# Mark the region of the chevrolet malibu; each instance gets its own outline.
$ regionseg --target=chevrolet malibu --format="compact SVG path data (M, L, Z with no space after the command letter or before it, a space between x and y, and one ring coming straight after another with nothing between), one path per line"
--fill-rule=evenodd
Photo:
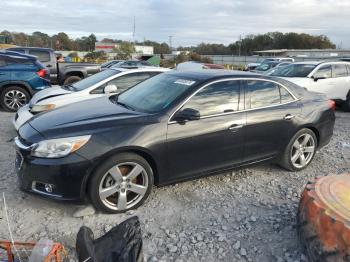
M203 70L198 72L184 71L167 72L149 79L118 95L98 98L69 105L35 116L19 129L19 136L15 139L16 149L16 167L21 188L26 191L60 200L81 200L89 199L97 209L114 214L139 207L147 198L151 192L153 185L163 185L224 172L231 169L244 167L253 164L272 161L291 171L298 171L307 167L314 158L316 151L328 143L333 133L334 119L334 102L328 100L324 95L310 92L303 88L281 79L249 73L220 70Z

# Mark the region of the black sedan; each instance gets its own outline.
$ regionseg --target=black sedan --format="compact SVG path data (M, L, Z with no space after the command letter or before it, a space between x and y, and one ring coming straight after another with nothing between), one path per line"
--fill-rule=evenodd
M327 144L331 140L335 118L334 111L334 103L321 94L309 92L302 88L281 79L241 72L203 70L199 72L172 72L161 74L143 82L119 95L99 98L70 105L37 115L19 129L19 135L15 140L17 153L16 165L21 188L26 191L61 200L84 200L88 197L99 210L112 213L122 212L140 206L150 194L153 184L163 185L214 174L236 168L267 161L275 161L288 170L298 171L308 166L313 159L317 149Z

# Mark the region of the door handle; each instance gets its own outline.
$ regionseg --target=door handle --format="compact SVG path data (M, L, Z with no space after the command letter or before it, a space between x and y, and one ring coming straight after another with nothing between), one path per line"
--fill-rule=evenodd
M296 116L289 114L288 114L283 118L286 120L290 120L294 118Z
M46 65L47 68L51 68L53 66L51 65Z
M230 131L234 131L234 132L239 130L239 129L243 127L242 123L241 125L239 124L234 124L232 125L228 128Z

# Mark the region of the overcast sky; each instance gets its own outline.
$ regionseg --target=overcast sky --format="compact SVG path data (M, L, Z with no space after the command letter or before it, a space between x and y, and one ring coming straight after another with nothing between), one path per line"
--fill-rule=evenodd
M220 43L227 44L237 40L242 35L264 33L273 31L290 32L303 32L313 34L325 34L335 43L344 47L350 47L350 0L222 0L218 1L208 0L106 0L5 0L0 0L0 31L5 30L30 33L34 31L41 31L51 35L63 31L67 33L74 38L93 33L100 39L107 37L128 40L132 40L133 24L133 17L136 16L136 40L148 39L163 42L168 42L168 36L173 35L173 46L184 45L194 45L201 42Z

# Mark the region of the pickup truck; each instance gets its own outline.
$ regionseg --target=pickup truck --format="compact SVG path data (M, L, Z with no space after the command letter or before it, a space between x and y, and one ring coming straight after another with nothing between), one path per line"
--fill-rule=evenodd
M38 59L50 72L50 79L52 84L56 84L63 85L71 84L96 73L101 71L101 67L97 64L87 63L77 63L57 62L56 56L54 50L49 48L25 47L14 47L6 49L8 50L14 51L35 56L39 58Z

